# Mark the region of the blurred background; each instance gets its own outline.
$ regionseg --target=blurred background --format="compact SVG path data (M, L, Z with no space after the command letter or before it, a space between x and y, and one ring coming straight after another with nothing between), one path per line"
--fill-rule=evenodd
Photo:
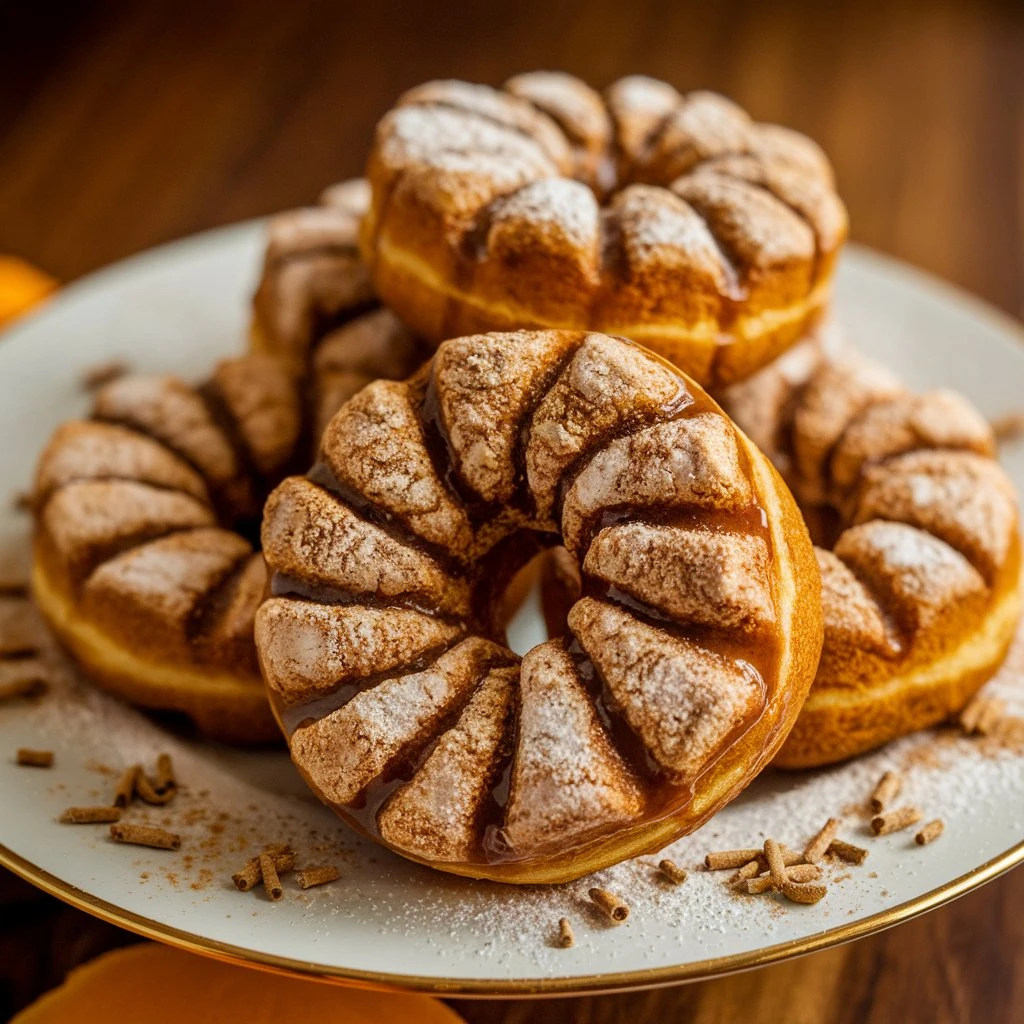
M813 136L829 153L851 214L852 238L933 271L1019 317L1024 315L1024 4L1019 0L801 0L686 3L679 0L509 0L505 3L343 2L243 0L28 3L0 0L0 251L21 255L66 281L144 248L196 231L310 202L326 184L360 173L375 122L404 88L436 76L498 84L515 71L564 68L601 87L622 74L641 72L666 79L680 89L709 88L727 93L759 119L785 123ZM1010 1021L1024 1001L1024 875L1020 871L936 913L891 932L793 964L708 984L652 994L534 1004L460 1004L469 1021L785 1021ZM70 910L0 871L0 1020L61 979L68 967L131 937Z
M432 77L458 77L497 85L514 72L548 67L569 70L600 86L627 72L662 77L681 89L704 87L725 92L762 120L783 122L813 136L831 156L851 215L853 238L932 270L1019 315L1024 311L1024 4L1016 0L801 0L687 3L680 0L513 0L503 3L253 1L17 3L3 0L0 17L0 248L25 256L65 280L150 245L201 229L311 201L325 184L359 173L375 122L403 89Z

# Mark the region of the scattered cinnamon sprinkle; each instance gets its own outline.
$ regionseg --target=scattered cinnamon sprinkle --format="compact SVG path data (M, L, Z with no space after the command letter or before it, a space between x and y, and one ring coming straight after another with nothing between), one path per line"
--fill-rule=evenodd
M575 942L575 936L570 921L566 918L559 919L559 930L558 945L562 948L570 948L574 946Z
M681 884L687 880L687 872L669 859L663 859L658 863L659 871L671 882L676 885Z
M28 675L23 678L10 681L0 685L0 703L10 700L40 697L48 691L48 683L43 677L36 675Z
M830 843L827 853L834 856L847 863L858 865L862 863L868 855L868 850L850 843L836 839Z
M959 721L964 733L968 735L987 735L992 732L999 721L1005 713L1005 703L998 699L977 695L967 706L961 714Z
M265 891L269 899L273 901L281 900L283 894L283 889L281 885L275 864L275 859L272 854L264 852L259 856L259 865Z
M177 850L181 845L181 839L179 835L157 827L127 823L117 823L110 826L110 837L116 842L160 849Z
M876 836L881 836L910 827L920 821L923 815L921 811L914 807L906 806L873 818L871 822L872 830Z
M126 375L128 371L127 365L123 361L114 360L101 363L89 369L82 378L82 387L88 391L95 391L112 382Z
M629 907L616 895L602 888L594 887L589 889L589 896L592 901L608 918L613 924L619 924L628 919L630 911Z
M870 799L870 806L872 811L877 814L883 811L899 793L902 787L902 781L899 775L893 771L886 771L876 785Z
M837 833L840 823L839 819L830 817L805 848L803 855L805 861L810 864L815 864L822 858Z
M303 869L296 872L296 880L302 889L306 889L334 882L340 878L340 872L335 866L325 865Z
M19 748L16 752L16 763L20 766L26 766L44 768L50 768L54 762L54 755L53 751L45 750L39 750L28 748Z
M941 836L944 830L944 822L940 819L934 819L922 827L915 836L915 842L920 846L926 845Z
M89 807L70 807L63 811L58 820L60 823L73 824L89 824L119 822L121 815L121 809L114 806L91 806Z

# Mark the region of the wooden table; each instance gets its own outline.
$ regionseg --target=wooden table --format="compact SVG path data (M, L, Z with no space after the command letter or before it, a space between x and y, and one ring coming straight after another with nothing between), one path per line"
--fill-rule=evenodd
M315 3L311 0L178 3L11 5L0 16L0 250L22 254L66 281L143 248L195 231L310 201L325 184L359 172L375 120L401 89L431 77L452 76L497 83L516 70L563 67L599 84L638 70L667 79L680 88L710 87L730 94L760 119L783 121L818 138L832 157L858 240L928 268L1019 316L1024 310L1024 9L1020 3L872 1L697 4L652 0L521 0L498 4ZM1024 873L1018 872L951 906L896 930L793 963L725 980L647 994L542 1003L459 1004L472 1022L578 1021L639 1023L670 1018L691 1021L1000 1021L1024 1016ZM49 900L8 876L0 878L0 1017L59 980L69 966L129 937Z

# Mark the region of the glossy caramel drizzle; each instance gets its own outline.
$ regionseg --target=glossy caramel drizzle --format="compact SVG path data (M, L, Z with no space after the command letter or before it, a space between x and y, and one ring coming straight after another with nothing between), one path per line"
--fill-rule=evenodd
M536 528L536 512L527 486L524 457L526 430L534 410L578 349L574 345L539 385L529 412L524 416L516 451L517 485L511 508L482 502L458 475L431 381L422 391L418 409L428 452L445 487L468 511L477 538L483 541L474 558L463 563L413 534L401 523L340 483L321 460L307 476L358 513L404 543L432 556L449 572L472 583L472 611L465 631L444 649L475 633L505 646L507 623L500 620L501 598L513 578L531 559L562 544L558 534ZM565 646L607 732L644 790L643 822L671 816L688 804L702 777L737 740L757 723L776 692L780 641L768 628L739 638L731 631L677 621L617 588L584 575L581 596L597 597L678 638L693 642L733 661L758 682L763 696L758 711L725 737L696 778L680 783L656 763L619 708L599 672L565 624L563 613L555 617ZM584 526L581 550L585 551L601 528L625 521L682 526L760 537L774 560L772 537L764 510L757 502L738 509L656 508L624 504L590 517ZM446 730L455 723L486 673L485 668L462 700L456 702L430 736L403 749L351 803L333 806L339 814L371 838L381 839L377 818L391 796L414 777ZM511 770L518 728L519 702L516 690L505 725L502 751L479 822L476 861L501 864L522 859L504 840L502 824L509 795ZM287 705L274 693L270 697L288 737L301 726L345 706L353 696L382 682L424 669L444 651L434 650L404 665L341 687L329 695ZM705 394L693 395L674 369L680 393L651 419L627 421L577 458L562 475L554 515L559 520L565 495L588 461L615 439L628 436L651 423L690 418L707 412L723 415ZM414 607L437 617L438 609L406 601L382 601L314 585L274 572L271 593L320 602ZM551 605L566 608L576 598L563 588ZM739 448L742 472L751 478L749 457ZM583 838L585 844L600 836L600 832ZM508 664L518 660L508 651Z

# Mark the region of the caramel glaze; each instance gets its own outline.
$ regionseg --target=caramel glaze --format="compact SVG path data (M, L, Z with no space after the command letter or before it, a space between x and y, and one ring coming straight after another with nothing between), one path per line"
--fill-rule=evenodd
M448 571L469 579L472 585L471 611L463 633L442 649L434 649L396 669L344 685L327 696L289 705L272 691L269 699L288 738L300 727L344 706L354 695L385 680L421 670L467 635L481 635L507 648L506 623L500 620L501 597L514 576L539 554L561 545L560 534L541 525L526 486L525 435L534 408L525 414L517 455L516 496L508 506L481 502L458 475L425 368L413 380L421 394L419 412L427 447L441 480L467 510L480 545L460 560L413 534L401 523L340 483L322 460L309 471L308 479L337 496L357 514L432 557ZM667 615L617 588L584 575L580 596L604 600L679 638L693 641L735 662L761 685L760 709L726 736L697 777L683 782L672 778L655 762L621 712L595 665L568 629L561 611L547 622L562 631L561 639L616 747L644 787L644 815L631 826L667 818L686 808L703 777L738 739L757 724L777 690L780 641L772 630L750 632L741 640L718 628L673 622ZM765 510L757 503L738 510L658 509L626 505L602 511L585 524L581 548L584 552L601 528L623 521L686 526L758 536L774 559L773 542ZM472 689L425 742L404 751L350 803L333 807L343 818L372 839L380 840L377 817L392 794L414 777L446 730L453 726L472 694ZM476 857L482 863L509 863L521 859L504 839L501 825L509 795L512 760L516 745L520 701L515 694L508 712L501 755L477 831L483 838ZM322 586L312 586L275 571L269 585L270 593L325 603L352 603L410 607L446 621L456 621L423 601L381 601L376 595L357 594ZM658 422L689 418L708 412L724 415L706 394L693 395L670 363L654 356L679 378L680 394L656 416ZM553 518L560 520L563 500L574 480L598 449L649 424L638 418L603 439L599 448L582 453L563 476ZM573 346L538 386L535 407L577 351ZM490 668L519 661L510 650L481 672L477 685ZM549 607L566 609L573 603L563 591ZM741 446L739 454L743 473L751 478L750 459ZM587 844L614 830L590 833L577 845Z

